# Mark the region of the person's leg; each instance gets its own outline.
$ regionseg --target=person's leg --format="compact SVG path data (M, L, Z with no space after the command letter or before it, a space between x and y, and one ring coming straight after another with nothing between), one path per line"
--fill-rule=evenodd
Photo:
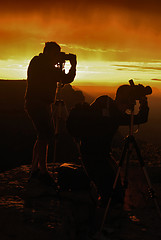
M30 178L35 177L42 181L41 182L46 184L49 185L53 184L53 179L50 175L48 171L47 164L48 153L48 149L49 143L53 141L54 137L54 127L52 121L51 114L51 110L50 106L42 105L43 106L38 106L38 107L31 110L30 108L30 117L32 121L34 127L37 133L37 139L33 148L33 157L32 161L31 174Z
M114 163L111 163L111 159L106 157L105 155L97 154L94 155L90 154L88 155L83 155L82 157L84 164L85 167L91 179L93 180L97 187L102 200L101 199L102 204L106 204L111 194L112 189L114 180L116 175L116 165L115 167ZM119 187L121 184L119 178L118 185Z
M42 174L46 173L47 171L47 154L48 146L47 141L43 140L42 140L38 138L36 141L36 142L33 149L33 153L32 166L32 170L33 172L38 170L39 169Z
M96 170L94 171L93 172L93 176L100 192L102 205L106 206L106 205L108 201L111 196L113 189L113 184L117 173L118 167L115 161L109 157L99 155L97 159L98 161L94 168ZM118 204L118 203L122 204L124 200L124 194L121 182L121 180L120 176L119 176L115 190L112 197L112 204Z
M55 144L54 143L54 139L53 137L52 141L50 141L48 145L47 158L47 163L53 163L54 161L54 150Z
M32 163L31 172L37 172L39 168L38 165L38 139L37 139L34 145L33 150Z
M30 115L32 120L33 125L37 133L37 139L33 148L33 154L32 167L32 171L36 171L39 169L41 173L46 172L47 172L47 165L48 149L49 143L55 142L54 141L54 127L52 119L51 107L47 105L42 105L40 109L40 107L33 109L36 111L30 111Z
M33 155L32 160L31 171L30 178L28 179L34 178L38 178L40 174L44 174L48 173L47 168L47 150L48 148L46 142L41 140L38 137L34 145L33 150Z
M42 183L48 186L55 186L55 183L53 177L49 174L47 166L48 147L48 143L46 140L38 138L35 144L34 149L32 165L32 168L31 177L35 178L35 177L39 179Z

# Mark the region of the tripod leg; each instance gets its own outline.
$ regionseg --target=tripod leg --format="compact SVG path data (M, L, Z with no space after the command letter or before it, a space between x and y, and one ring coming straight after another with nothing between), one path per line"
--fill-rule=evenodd
M98 198L99 198L97 186L96 185L89 175L87 170L85 166L83 161L81 152L80 147L80 140L79 142L75 139L73 139L74 142L76 146L79 156L78 158L80 162L84 172L88 178L91 186L92 191L89 192L90 197L92 201L95 205L98 205Z
M55 169L54 168L55 166L54 165L56 162L57 149L58 139L58 133L59 123L57 118L56 120L55 127L56 125L55 133L55 137L53 149L54 149L53 154L53 173Z
M56 161L57 153L57 148L60 138L60 136L63 132L63 135L66 131L66 129L65 122L68 115L67 107L66 106L63 100L56 100L56 101L53 108L54 109L53 114L53 120L55 124L55 133L54 148L54 152L53 167Z
M101 225L100 230L100 235L103 229L104 224L108 213L112 198L116 187L117 183L120 173L121 168L119 165L118 171L117 171L113 186L113 189L110 197L109 198L105 211Z
M125 143L121 157L118 168L115 179L113 184L113 188L107 204L103 218L100 229L99 233L100 235L103 229L104 224L109 210L112 198L115 191L118 179L120 174L121 168L123 164L124 159L125 159L129 144L128 139L129 138L127 138Z
M127 189L128 185L128 168L130 159L132 152L132 144L129 138L129 141L127 145L127 154L125 167L125 171L123 183L124 183L124 188Z
M127 138L125 143L121 157L119 164L119 167L122 167L124 159L125 159L127 151L129 147L129 143L128 138Z
M146 169L145 164L141 155L141 154L140 150L137 144L135 139L133 137L133 142L138 158L139 161L144 173L146 179L149 187L150 195L151 193L151 198L155 199L154 200L155 205L159 216L161 219L161 211L157 200L156 197L155 193L152 186L151 181L148 174Z
M128 184L128 166L130 157L132 152L132 148L130 140L130 139L129 135L126 139L126 140L123 150L121 157L120 164L119 162L119 167L122 167L123 163L123 162L126 158L126 162L125 171L123 183L124 183L124 188L127 188ZM126 156L127 154L127 158Z

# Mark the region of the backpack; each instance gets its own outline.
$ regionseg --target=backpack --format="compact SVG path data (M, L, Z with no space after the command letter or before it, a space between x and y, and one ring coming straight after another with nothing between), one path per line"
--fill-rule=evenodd
M57 176L58 184L62 192L63 191L74 191L89 190L90 188L90 181L84 170L82 166L76 164L70 163L63 163L65 164L61 164L59 167L55 168L55 172L57 172Z

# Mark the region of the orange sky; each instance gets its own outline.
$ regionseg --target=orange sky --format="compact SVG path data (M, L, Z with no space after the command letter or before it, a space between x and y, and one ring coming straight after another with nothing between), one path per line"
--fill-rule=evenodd
M1 59L8 58L18 58L30 57L42 48L41 43L52 39L60 43L77 47L74 51L80 54L81 58L86 57L91 58L91 51L94 56L108 60L117 60L122 61L139 60L160 59L161 45L161 19L160 15L161 5L161 1L125 1L90 1L68 1L62 0L55 4L54 1L37 1L20 1L18 0L12 1L7 0L2 2L0 12L1 16L0 21L0 45ZM92 51L92 49L101 50L97 52Z
M159 83L161 78L159 64L161 65L161 1L157 0L150 1L140 0L131 1L127 0L98 1L94 0L69 1L63 0L59 1L47 0L46 1L38 0L34 1L6 0L1 3L0 14L0 56L1 70L4 74L0 76L0 78L11 75L15 78L21 76L21 71L25 71L29 60L36 54L42 51L43 45L45 41L56 41L61 45L63 51L69 52L77 54L78 62L80 65L79 72L81 72L81 62L92 63L90 62L114 63L121 71L116 74L110 73L111 81L113 81L113 76L119 77L124 72L125 80L133 77L131 72L135 70L130 67L130 75L125 70L129 69L130 64L136 66L135 71L138 69L144 71L151 69L149 80L154 79ZM82 77L86 80L86 76L78 74L78 79ZM10 65L12 68L14 63L16 68L11 70ZM102 71L100 76L103 82ZM137 75L134 76L137 80ZM151 63L154 65L147 65Z

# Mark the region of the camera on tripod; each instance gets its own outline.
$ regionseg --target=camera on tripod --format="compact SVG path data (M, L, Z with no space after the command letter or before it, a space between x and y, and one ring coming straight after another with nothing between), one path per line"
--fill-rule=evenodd
M136 104L136 100L140 100L147 95L150 95L152 92L152 90L150 86L146 86L145 88L142 84L135 85L132 79L130 80L129 81L130 85L124 84L126 85L122 85L117 89L116 96L116 100L120 102L121 103L125 104L129 106L129 109L134 108L132 107Z
M140 84L136 85L134 83L132 79L130 81L129 79L130 87L130 98L133 100L139 100L143 97L147 95L150 95L152 92L152 88L149 86L144 87L144 86Z
M72 54L71 53L67 54L64 52L60 52L60 62L64 63L64 62L68 60L71 61L71 60L76 58L76 55Z

